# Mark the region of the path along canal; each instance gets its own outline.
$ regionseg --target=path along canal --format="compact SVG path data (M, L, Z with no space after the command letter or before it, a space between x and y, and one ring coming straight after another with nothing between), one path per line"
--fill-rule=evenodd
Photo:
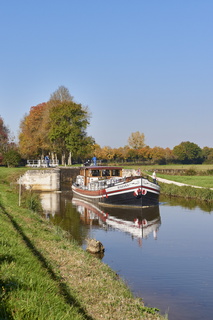
M162 314L168 313L169 320L198 320L203 319L208 320L212 319L213 309L212 299L213 295L213 279L212 275L213 265L213 252L212 248L213 242L213 208L195 201L171 199L161 197L159 206L153 210L143 210L139 214L135 212L95 208L79 202L72 198L72 193L65 190L61 193L42 193L42 203L46 217L70 233L71 237L75 238L82 247L86 248L86 239L94 238L102 242L105 248L105 252L102 261L107 264L123 278L136 296L142 297L145 305L159 308Z

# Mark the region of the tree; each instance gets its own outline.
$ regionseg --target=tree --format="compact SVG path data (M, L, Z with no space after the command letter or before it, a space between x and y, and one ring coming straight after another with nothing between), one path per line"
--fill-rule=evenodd
M120 148L115 148L114 151L114 159L117 161L122 161L124 158L124 150L121 146Z
M152 148L151 154L152 160L155 163L161 164L165 164L166 162L166 156L165 149L155 146L157 147Z
M173 150L171 150L171 149L167 147L165 150L165 156L166 164L169 163L173 163L174 161L174 157Z
M213 163L213 148L210 148L206 146L206 147L203 148L202 152L205 163Z
M149 146L145 146L145 147L139 149L138 152L138 156L141 161L149 161L147 160L151 159L151 148Z
M9 139L9 130L5 124L4 123L3 119L0 116L0 152L2 152L6 150Z
M202 149L196 144L188 141L186 142L182 142L178 145L173 148L173 153L177 161L178 161L185 164L193 163L194 164L201 163L202 161Z
M46 150L50 149L50 145L47 139L49 120L49 114L48 116L49 109L49 105L46 103L42 103L38 105L31 107L29 114L25 116L20 125L19 144L20 151L22 155L26 158L32 156L37 157L43 155Z
M110 146L104 146L102 149L102 151L103 159L108 160L106 161L111 160L112 160L114 155L113 150Z
M50 97L50 101L73 101L73 95L72 97L69 91L66 87L62 86L59 86L57 90L52 93Z
M8 166L6 167L14 167L19 165L21 160L21 157L18 151L14 149L10 149L10 150L5 153L4 152L3 159L3 164L6 165Z
M5 125L3 120L0 115L0 164L2 164L4 158L3 153L5 153L6 152L8 148L9 136L9 130L6 125Z
M66 157L71 153L73 157L78 157L84 154L85 147L91 146L94 142L92 138L87 137L86 133L86 129L89 123L89 113L87 108L83 108L81 104L77 104L72 101L64 101L59 101L52 106L49 113L50 121L49 138L55 151L60 153L62 157L62 163L64 163Z
M95 143L93 146L93 155L96 156L97 159L101 160L102 158L102 150L100 146L101 145L99 145Z
M129 153L130 147L126 145L123 147L123 158L125 162L127 160L129 156Z
M145 138L144 133L140 133L138 130L137 132L131 133L130 137L128 139L128 143L131 148L135 149L139 149L145 147Z

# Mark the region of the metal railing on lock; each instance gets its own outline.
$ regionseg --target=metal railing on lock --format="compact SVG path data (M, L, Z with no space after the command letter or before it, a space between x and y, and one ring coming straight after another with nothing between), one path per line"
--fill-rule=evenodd
M45 160L27 160L27 166L32 167L48 167L47 161ZM59 160L55 161L51 160L49 160L49 167L57 167L59 164Z

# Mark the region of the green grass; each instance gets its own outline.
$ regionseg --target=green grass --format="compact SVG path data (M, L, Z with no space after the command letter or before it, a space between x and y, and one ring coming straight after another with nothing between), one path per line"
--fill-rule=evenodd
M25 172L30 169L25 167L18 168L14 168L0 167L0 180L1 184L6 184L15 183L19 177L25 173Z
M175 175L171 176L172 175L159 174L158 172L157 176L162 178L174 181L195 186L198 186L206 188L213 188L213 176L179 176Z
M17 207L17 196L0 184L1 189L0 206L0 223L1 227L0 240L0 295L1 299L0 306L0 319L49 319L87 319L84 315L79 312L79 308L74 305L66 302L65 295L62 291L60 286L61 278L55 274L48 262L39 250L35 246L33 239L36 235L39 236L39 228L42 236L42 221L39 217L28 210ZM27 234L25 229L29 229L30 234ZM12 214L15 209L16 215Z
M198 201L203 202L201 201L206 202L210 204L212 204L213 200L213 190L206 188L196 188L188 186L178 186L174 184L160 183L159 183L161 187L161 195L165 195L175 197L179 197L187 199L195 199ZM200 205L201 207L201 202Z
M66 238L66 233L53 226L33 211L18 205L18 195L11 189L10 182L14 173L16 177L24 170L0 168L0 290L0 319L58 320L71 319L79 320L84 319L90 320L103 319L126 319L163 319L154 308L147 308L140 299L134 298L131 292L122 280L106 265L96 258L87 253L73 242Z
M64 298L60 293L59 279L54 280L49 268L42 267L46 260L40 255L36 255L30 248L32 244L29 239L25 236L23 241L23 236L20 234L21 230L14 230L13 225L9 222L7 214L0 218L2 230L0 240L1 247L0 252L1 273L0 286L0 294L1 298L0 309L0 315L1 319L77 319L84 319L77 307L67 304Z

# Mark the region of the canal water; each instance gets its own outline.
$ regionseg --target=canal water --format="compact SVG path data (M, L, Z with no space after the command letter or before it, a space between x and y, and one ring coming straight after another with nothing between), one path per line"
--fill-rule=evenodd
M159 207L136 210L122 210L96 207L73 197L71 192L65 191L61 193L42 193L42 201L44 212L47 218L70 233L70 238L74 238L85 250L87 238L94 238L102 242L105 248L104 255L99 258L121 276L131 289L135 296L142 297L146 306L157 307L162 314L168 314L169 320L198 320L203 319L208 320L212 319L213 311L213 247L213 208L205 204L184 200L177 200L161 197Z

